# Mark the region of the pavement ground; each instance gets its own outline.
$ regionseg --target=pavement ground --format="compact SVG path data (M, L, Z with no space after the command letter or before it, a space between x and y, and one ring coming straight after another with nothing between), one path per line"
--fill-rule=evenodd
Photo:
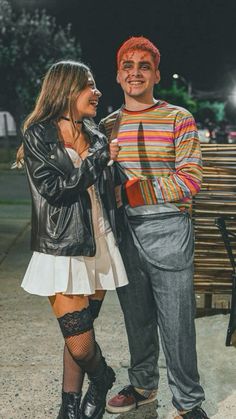
M0 299L0 373L1 381L0 404L0 419L55 419L59 410L62 374L62 363L63 341L57 322L53 315L47 298L30 295L23 291L20 286L25 271L31 255L29 248L30 232L30 208L27 184L23 172L0 172ZM229 315L218 315L216 316L196 319L198 360L201 382L206 392L206 401L203 406L212 419L236 419L236 347L225 348L224 344ZM102 348L108 362L116 370L117 380L109 395L112 395L121 389L128 381L127 371L129 363L129 354L122 313L115 292L108 292L100 316L95 324L97 339ZM122 415L112 415L105 412L104 419L170 419L174 417L174 411L171 402L171 394L167 384L165 360L162 351L159 362L160 372L160 385L158 393L158 406L154 403Z

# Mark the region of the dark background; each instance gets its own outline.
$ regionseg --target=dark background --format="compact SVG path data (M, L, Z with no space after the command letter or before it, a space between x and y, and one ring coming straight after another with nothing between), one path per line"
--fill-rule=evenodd
M193 90L215 92L216 96L226 101L236 85L236 0L119 0L115 1L109 0L11 0L15 10L25 9L45 8L49 14L53 15L61 25L71 22L73 33L81 44L83 61L90 65L94 73L98 87L104 93L100 102L99 117L107 113L107 106L118 107L122 101L122 95L119 87L115 81L116 69L115 60L116 52L120 44L129 37L135 35L144 35L151 39L158 47L161 53L161 87L171 86L173 73L178 73L192 83Z

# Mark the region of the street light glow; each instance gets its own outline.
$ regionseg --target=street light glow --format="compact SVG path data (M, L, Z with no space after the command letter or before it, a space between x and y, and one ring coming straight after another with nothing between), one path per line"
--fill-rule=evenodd
M172 76L173 78L177 80L178 79L182 81L187 87L187 89L189 97L193 96L192 95L192 85L191 81L186 80L185 78L177 73L174 73Z

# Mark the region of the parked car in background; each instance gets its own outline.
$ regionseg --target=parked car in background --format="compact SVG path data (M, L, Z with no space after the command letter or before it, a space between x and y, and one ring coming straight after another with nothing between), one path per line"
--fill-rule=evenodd
M211 123L211 125L210 126L208 121L208 126L202 123L198 122L197 123L198 132L199 138L201 143L205 143L226 144L236 144L236 125L230 124L228 124L226 120L222 120L216 124Z
M236 144L236 125L228 125L227 129L228 135L228 143L231 144Z
M224 120L223 120L219 122L215 130L215 142L218 144L228 144L228 129L227 122Z

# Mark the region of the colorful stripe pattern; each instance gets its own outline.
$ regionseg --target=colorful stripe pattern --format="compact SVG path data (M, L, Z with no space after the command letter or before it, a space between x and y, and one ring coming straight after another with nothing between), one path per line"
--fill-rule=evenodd
M118 138L120 149L118 160L128 178L125 187L127 197L131 206L144 205L172 202L182 209L189 208L193 196L200 190L202 175L201 154L196 125L192 115L186 110L159 100L156 105L141 112L132 112L124 109L119 129ZM109 137L117 113L114 113L103 120L101 125L105 128L106 133Z

